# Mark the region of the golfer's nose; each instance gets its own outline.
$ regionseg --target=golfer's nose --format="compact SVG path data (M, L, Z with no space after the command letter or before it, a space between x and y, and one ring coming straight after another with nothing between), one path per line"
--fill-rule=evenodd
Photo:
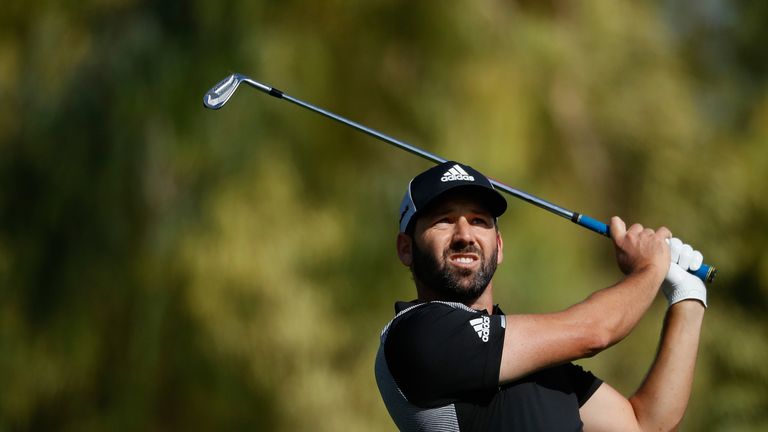
M454 243L473 244L473 239L471 229L471 225L465 216L463 216L458 218L454 227L453 241Z

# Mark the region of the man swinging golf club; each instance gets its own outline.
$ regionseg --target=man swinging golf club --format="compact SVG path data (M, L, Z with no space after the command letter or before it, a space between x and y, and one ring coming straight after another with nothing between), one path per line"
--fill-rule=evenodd
M503 242L495 220L505 212L507 203L484 175L468 166L450 161L427 170L411 180L400 209L400 232L397 238L397 253L402 263L410 268L416 288L417 301L395 303L396 315L383 330L375 368L378 386L388 411L400 430L440 431L630 431L674 429L682 419L690 394L701 326L706 305L706 290L702 281L686 271L701 267L703 257L664 228L654 230L635 223L628 228L618 216L611 219L610 229L619 268L626 275L614 285L597 291L581 302L556 313L530 315L505 315L493 301L493 273L503 257ZM649 307L661 287L669 303L657 357L639 389L629 399L571 361L595 355L626 337Z

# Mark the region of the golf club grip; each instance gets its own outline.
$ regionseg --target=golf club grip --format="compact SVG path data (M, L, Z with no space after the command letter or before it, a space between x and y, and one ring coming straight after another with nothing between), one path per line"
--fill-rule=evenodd
M575 223L590 230L610 238L610 233L608 225L595 219L585 215L577 213L574 214L571 220ZM717 273L717 269L713 266L706 264L702 264L696 271L689 270L688 272L696 276L703 281L710 284L714 279Z

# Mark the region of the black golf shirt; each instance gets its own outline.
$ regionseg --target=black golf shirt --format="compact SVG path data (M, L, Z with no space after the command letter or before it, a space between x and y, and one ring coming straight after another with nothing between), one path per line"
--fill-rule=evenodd
M577 431L583 429L578 410L603 382L580 367L570 363L542 370L500 387L498 381L506 320L500 309L495 306L492 315L471 309L462 304L446 302L411 303L399 302L395 306L397 316L383 329L376 364L376 379L383 399L394 421L401 430L438 431Z

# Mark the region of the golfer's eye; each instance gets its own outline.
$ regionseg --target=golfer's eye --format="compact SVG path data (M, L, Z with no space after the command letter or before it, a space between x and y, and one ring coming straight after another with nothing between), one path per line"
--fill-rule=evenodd
M472 221L473 225L484 226L490 226L490 222L488 219L480 217L476 217L472 219Z

